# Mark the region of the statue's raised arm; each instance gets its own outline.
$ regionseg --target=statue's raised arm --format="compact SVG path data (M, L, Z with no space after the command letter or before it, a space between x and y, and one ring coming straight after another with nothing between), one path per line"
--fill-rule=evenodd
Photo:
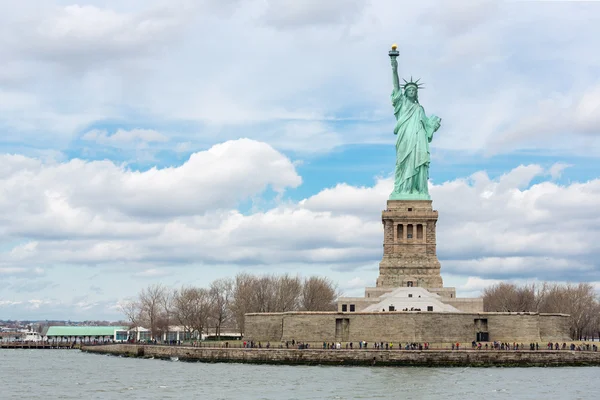
M432 140L434 133L439 129L441 120L436 116L427 116L424 109L419 102L418 91L423 88L420 79L407 81L404 78L402 86L400 83L397 69L398 65L397 60L399 53L395 44L389 52L392 67L394 91L390 94L396 120L394 131L396 138L396 162L394 188L388 199L393 200L430 200L428 185L430 157L429 144Z
M398 66L397 57L399 56L399 52L397 50L397 46L395 43L393 46L392 44L392 49L389 53L390 59L391 57L391 61L393 76L393 80L394 90L396 91L400 91L400 86L398 72Z

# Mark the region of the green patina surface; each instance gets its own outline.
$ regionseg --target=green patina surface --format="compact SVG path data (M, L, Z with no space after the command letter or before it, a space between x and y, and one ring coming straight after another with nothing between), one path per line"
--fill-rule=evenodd
M50 326L45 336L50 337L58 337L81 336L113 336L116 330L127 330L127 327L119 326Z
M394 188L389 198L391 200L430 200L428 189L430 155L429 144L432 140L434 134L440 127L441 119L433 115L428 117L418 100L418 89L422 87L418 80L413 82L412 78L408 81L404 80L405 84L401 85L399 81L397 58L399 54L394 45L389 53L391 59L393 74L393 90L391 96L396 122L394 133L396 137L396 160Z

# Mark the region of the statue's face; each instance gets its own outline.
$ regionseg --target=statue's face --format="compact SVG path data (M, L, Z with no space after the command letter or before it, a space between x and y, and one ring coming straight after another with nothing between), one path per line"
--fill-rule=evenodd
M413 100L416 98L417 92L417 88L411 85L412 86L408 86L405 90L405 94L409 99Z

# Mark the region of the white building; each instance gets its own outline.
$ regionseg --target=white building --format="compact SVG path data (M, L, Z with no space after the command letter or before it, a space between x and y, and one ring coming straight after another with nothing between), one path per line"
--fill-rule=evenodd
M457 308L443 302L441 296L430 292L426 289L421 287L402 287L394 289L391 293L386 293L377 298L378 302L367 306L362 310L366 312L387 311L424 311L447 312L460 312Z
M439 288L435 289L422 287L412 287L385 288L365 288L365 297L342 297L338 299L338 312L379 312L402 311L422 311L445 312L481 312L483 309L482 299L478 298L474 299L470 298L456 298L455 292L455 288Z

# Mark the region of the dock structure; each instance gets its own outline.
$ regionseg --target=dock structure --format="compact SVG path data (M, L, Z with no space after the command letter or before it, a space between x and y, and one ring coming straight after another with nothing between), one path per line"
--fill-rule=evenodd
M38 342L24 342L15 341L11 342L0 342L0 349L77 349L81 346L78 344L71 342L42 341Z
M15 332L5 332L0 337L0 349L56 349L79 348L82 343L93 344L107 343L119 341L126 341L128 338L128 327L120 326L50 326L40 333L36 333L34 338L31 333Z

